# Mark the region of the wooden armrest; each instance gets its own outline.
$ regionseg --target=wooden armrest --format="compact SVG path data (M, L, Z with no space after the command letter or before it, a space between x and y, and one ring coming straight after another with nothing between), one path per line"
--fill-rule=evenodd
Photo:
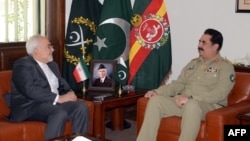
M142 97L138 99L137 104L137 130L136 128L137 134L138 134L141 127L142 123L144 119L144 115L147 103L148 103L148 98Z

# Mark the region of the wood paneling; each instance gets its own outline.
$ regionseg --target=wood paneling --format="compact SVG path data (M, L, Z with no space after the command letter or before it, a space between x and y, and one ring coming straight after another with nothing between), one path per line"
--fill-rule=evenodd
M7 44L1 44L0 47L0 71L4 70L8 70L12 69L12 67L15 61L19 58L23 57L27 55L25 47L25 44L23 43L13 43L9 44L5 43Z
M65 41L65 0L46 0L46 35L53 45L55 50L54 55L54 59L58 64L61 71L62 69L63 52Z

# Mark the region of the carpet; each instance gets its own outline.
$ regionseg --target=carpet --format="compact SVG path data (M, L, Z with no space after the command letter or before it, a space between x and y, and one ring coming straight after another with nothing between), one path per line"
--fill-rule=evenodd
M127 129L121 130L112 130L109 128L105 128L105 138L110 140L113 141L135 141L136 139L136 121L127 119L125 120L129 122L130 124L131 122L131 127Z

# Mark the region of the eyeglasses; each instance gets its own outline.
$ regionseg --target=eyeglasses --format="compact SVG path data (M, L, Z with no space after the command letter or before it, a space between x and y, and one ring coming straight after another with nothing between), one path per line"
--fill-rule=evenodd
M47 44L49 45L41 46L36 47L39 49L45 49L48 50L46 49L50 50L54 49L54 46L51 44Z

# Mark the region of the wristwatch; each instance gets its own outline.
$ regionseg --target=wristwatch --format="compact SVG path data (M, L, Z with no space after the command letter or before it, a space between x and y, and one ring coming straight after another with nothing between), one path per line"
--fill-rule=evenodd
M188 98L189 100L193 99L192 95L188 96Z

